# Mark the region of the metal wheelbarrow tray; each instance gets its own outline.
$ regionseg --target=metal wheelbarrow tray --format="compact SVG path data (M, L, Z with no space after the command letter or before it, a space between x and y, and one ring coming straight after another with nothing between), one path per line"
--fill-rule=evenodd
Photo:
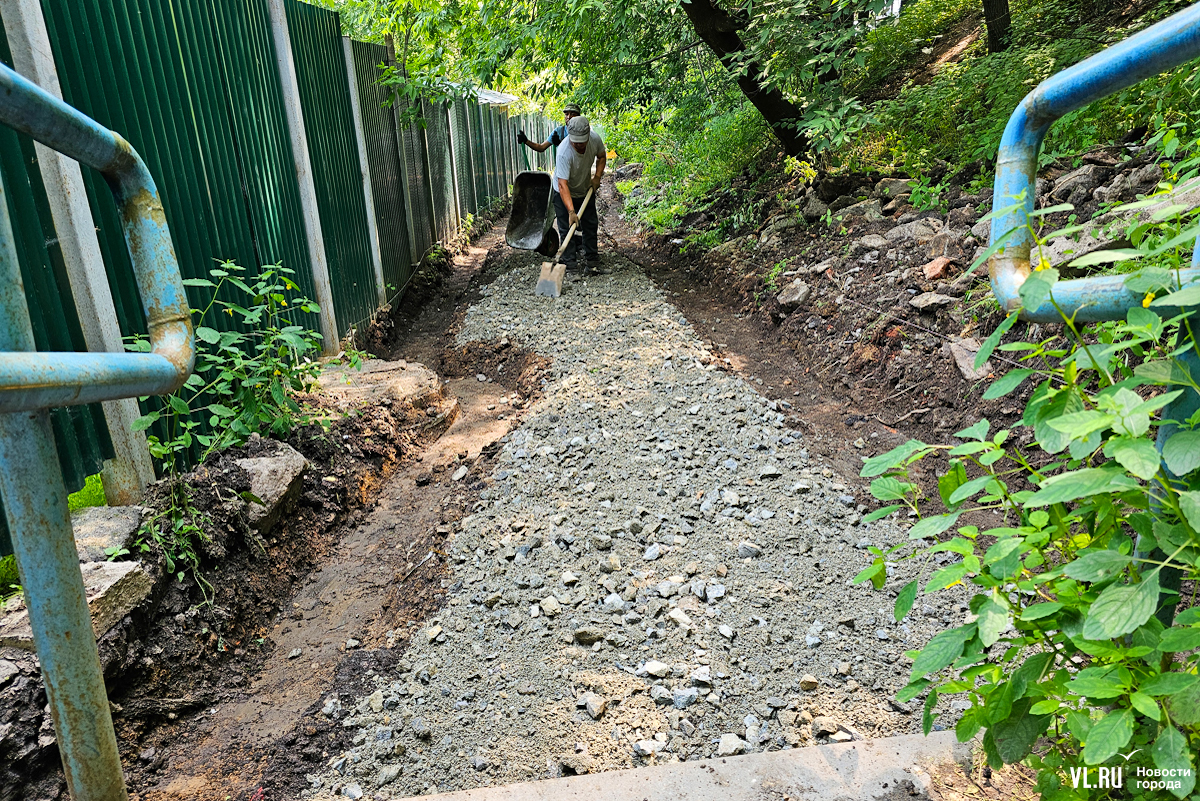
M549 173L537 171L524 171L517 174L512 187L512 206L505 233L505 243L514 248L535 251L547 257L552 256L558 249L560 242L558 234L553 225L555 220L551 200L553 188L553 179Z

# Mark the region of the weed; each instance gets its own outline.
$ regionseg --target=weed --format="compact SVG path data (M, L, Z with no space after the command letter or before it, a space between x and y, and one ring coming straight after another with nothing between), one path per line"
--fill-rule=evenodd
M77 511L86 507L105 506L106 502L101 474L86 477L84 487L68 496L68 505L71 512Z

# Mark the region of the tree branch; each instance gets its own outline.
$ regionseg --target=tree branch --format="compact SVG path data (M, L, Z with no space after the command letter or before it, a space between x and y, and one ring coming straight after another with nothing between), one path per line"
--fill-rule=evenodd
M686 51L696 47L702 44L702 40L697 40L693 42L644 61L631 63L619 63L610 65L597 62L590 62L573 60L569 63L587 66L607 67L620 68L633 68L646 66L654 62Z

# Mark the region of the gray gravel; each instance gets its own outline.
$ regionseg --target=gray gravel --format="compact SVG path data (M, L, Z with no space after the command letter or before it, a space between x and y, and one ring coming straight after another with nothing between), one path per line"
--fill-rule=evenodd
M918 573L910 562L892 569L886 594L849 583L870 558L865 547L905 541L907 526L890 520L862 525L861 482L848 482L808 455L802 435L786 426L787 404L767 400L744 380L720 371L689 325L634 264L606 256L612 275L570 282L558 301L533 296L537 259L516 257L466 316L460 342L506 337L555 360L543 398L507 439L479 506L458 525L448 544L452 564L449 603L438 616L395 637L410 644L396 676L374 676L378 690L358 700L330 698L320 713L356 730L353 747L310 776L312 798L393 798L562 775L920 731L919 701L902 708L891 700L908 676L906 650L918 648L945 625L963 621L965 595L935 609L919 603L899 625L890 614L895 592Z

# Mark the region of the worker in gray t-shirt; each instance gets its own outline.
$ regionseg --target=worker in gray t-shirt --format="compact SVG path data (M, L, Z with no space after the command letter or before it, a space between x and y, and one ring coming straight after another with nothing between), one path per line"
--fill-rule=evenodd
M567 126L568 146L558 148L556 166L553 176L556 192L553 199L560 238L565 237L571 225L578 223L581 234L584 259L584 274L591 272L601 274L605 272L600 263L598 248L598 225L597 200L595 193L580 217L577 213L590 187L598 192L606 166L606 148L600 136L592 131L588 118L580 116L571 119ZM577 267L578 240L573 237L563 254L563 262L570 271Z

